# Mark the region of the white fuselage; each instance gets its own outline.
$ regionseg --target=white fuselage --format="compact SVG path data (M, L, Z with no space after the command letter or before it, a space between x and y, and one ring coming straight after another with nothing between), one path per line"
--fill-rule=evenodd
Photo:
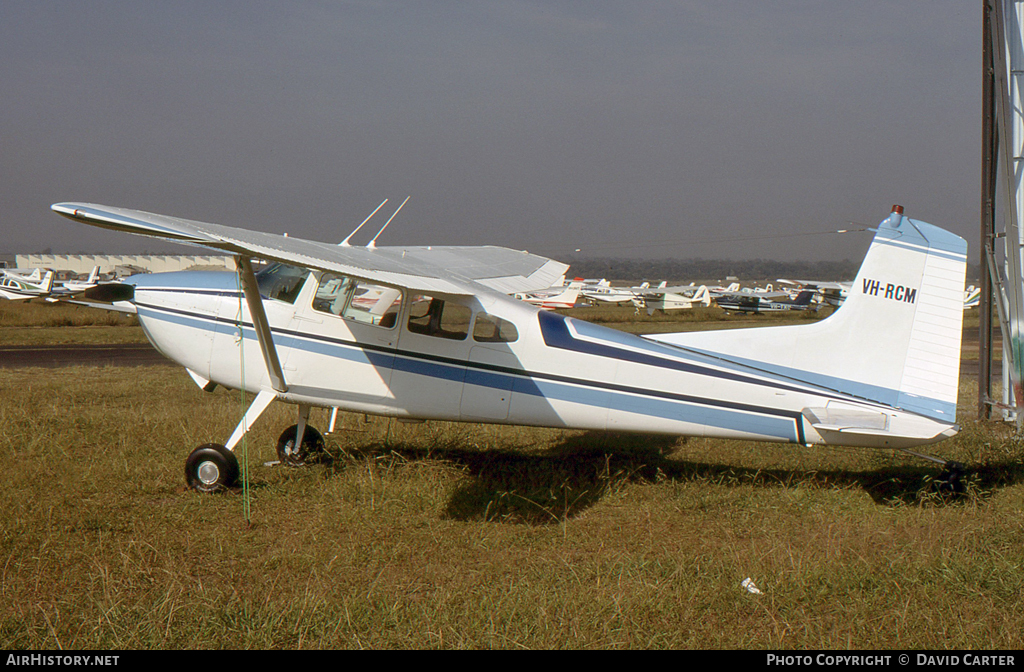
M658 433L801 443L897 446L898 440L851 438L838 432L825 438L811 424L846 413L875 419L887 428L909 425L920 438L911 444L939 440L949 424L797 380L548 312L498 294L442 297L444 301L463 306L467 319L464 338L439 337L411 327L413 293L406 291L395 303L396 317L383 327L315 309L320 272L310 274L293 301L262 300L287 386L277 397L288 402L399 417ZM135 276L126 282L135 286L134 302L143 328L155 347L199 377L233 389L268 390L272 385L236 276L229 272L185 272ZM514 337L488 338L477 333L484 314L513 325Z

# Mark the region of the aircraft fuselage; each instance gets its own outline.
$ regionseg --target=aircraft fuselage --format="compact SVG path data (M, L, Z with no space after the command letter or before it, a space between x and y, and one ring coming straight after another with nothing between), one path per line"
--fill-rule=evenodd
M287 402L406 418L498 423L584 429L615 430L814 444L841 444L898 447L940 440L950 424L791 378L555 314L499 294L425 297L418 293L381 286L359 287L341 297L347 280L316 271L307 275L294 293L270 299L265 291L263 303L287 386L277 397ZM252 392L270 389L271 382L236 274L229 272L182 272L130 277L140 323L156 348L203 380ZM824 409L872 417L885 432L874 438L819 433ZM907 442L902 427L918 438Z

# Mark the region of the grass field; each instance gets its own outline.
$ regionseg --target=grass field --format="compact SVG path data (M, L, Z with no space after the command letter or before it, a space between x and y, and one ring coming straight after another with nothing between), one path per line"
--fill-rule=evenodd
M266 466L281 428L294 422L294 409L275 403L250 432L245 452L252 472L247 490L206 497L184 489L183 459L200 442L224 441L243 408L239 393L202 393L183 370L108 368L1 370L2 454L10 470L0 497L0 648L25 648L836 648L1021 649L1024 645L1024 506L1024 451L1001 423L975 423L975 382L962 380L962 433L933 451L975 467L966 496L949 502L930 488L935 466L888 451L808 448L785 445L440 423L404 424L347 414L328 444L334 463L298 469ZM763 592L753 595L739 585L749 576Z

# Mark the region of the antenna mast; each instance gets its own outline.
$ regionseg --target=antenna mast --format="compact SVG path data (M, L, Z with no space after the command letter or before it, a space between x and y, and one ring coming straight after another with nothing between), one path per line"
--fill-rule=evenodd
M376 214L377 211L388 201L387 197L368 217L339 244L339 246L346 247L350 246L348 242L353 235Z
M387 221L384 225L367 245L368 248L375 248L375 241L381 234L411 197L407 197L391 217Z

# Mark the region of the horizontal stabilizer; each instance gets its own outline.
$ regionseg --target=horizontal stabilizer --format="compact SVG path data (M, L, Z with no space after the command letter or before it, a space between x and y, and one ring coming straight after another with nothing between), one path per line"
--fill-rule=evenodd
M904 448L939 441L954 435L957 427L944 427L932 421L910 413L880 412L866 409L831 405L823 408L804 408L801 414L826 445L865 446L883 448Z

